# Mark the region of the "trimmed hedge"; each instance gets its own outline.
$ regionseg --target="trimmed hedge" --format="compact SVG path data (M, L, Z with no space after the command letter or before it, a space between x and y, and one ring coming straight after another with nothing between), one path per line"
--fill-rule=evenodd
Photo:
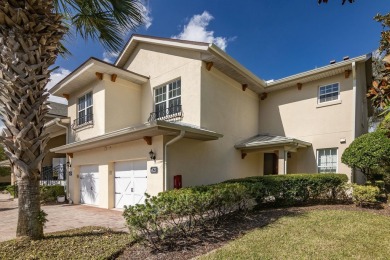
M212 226L225 217L230 214L242 210L247 210L250 206L250 196L247 189L244 185L237 183L221 183L221 184L193 187L167 191L153 197L148 196L144 204L126 207L123 214L133 239L143 241L148 245L156 249L171 247L179 240L179 236L184 238L190 237L193 232L200 229L204 229L208 226Z
M152 197L146 194L147 198L144 204L126 207L123 215L134 239L142 241L155 249L160 249L166 247L173 247L180 237L184 239L190 237L192 233L199 230L205 232L207 228L216 224L221 220L230 215L245 211L253 207L256 203L260 206L265 203L272 203L276 205L293 205L316 201L345 201L347 190L347 176L343 174L294 174L290 175L268 176L259 176L230 180L219 184L186 188L164 192Z
M346 183L347 185L348 177L344 174L289 174L287 175L279 175L257 176L250 177L225 181L225 183L241 183L247 186L251 192L251 195L255 198L258 205L260 206L265 203L269 204L289 206L311 202L323 201L330 202L344 201L348 200ZM257 184L254 188L253 184Z
M378 186L362 185L353 185L353 195L352 193L354 203L358 206L363 207L367 206L371 206L379 204L379 202L378 198L379 198L381 194L381 190Z

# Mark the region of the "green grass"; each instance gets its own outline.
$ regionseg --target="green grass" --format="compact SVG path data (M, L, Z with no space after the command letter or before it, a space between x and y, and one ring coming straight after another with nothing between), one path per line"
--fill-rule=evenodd
M0 243L0 259L106 259L116 255L119 252L131 242L129 234L121 232L115 232L105 228L99 227L85 227L82 228L47 234L44 239L36 241L16 240L12 240Z
M327 211L313 211L293 216L286 216L281 218L269 225L255 230L219 249L211 253L200 258L201 260L210 259L389 259L390 253L390 217L382 216L365 212L345 211Z

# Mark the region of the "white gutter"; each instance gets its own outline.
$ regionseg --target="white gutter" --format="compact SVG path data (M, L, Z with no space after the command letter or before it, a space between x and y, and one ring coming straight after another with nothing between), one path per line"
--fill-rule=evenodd
M164 174L163 172L164 178L164 190L162 191L167 191L168 187L167 182L168 184L167 169L167 162L168 158L167 147L172 144L178 141L183 138L186 132L184 131L186 130L181 130L180 134L173 139L166 143L164 147Z
M66 196L69 201L70 196L69 183L69 169L67 169L66 172L67 176L66 177L66 190L67 196ZM68 139L68 133L69 129L68 127L61 124L60 123L61 119L56 118L59 120L55 120L55 124L60 127L65 128L66 132L66 144L67 144L69 140ZM68 168L68 166L66 163L66 168ZM68 162L69 160L70 159L65 160Z
M357 86L356 81L356 64L354 61L352 64L352 78L353 82L352 105L352 138L354 138L350 141L353 141L356 137L356 96L357 98L356 91Z

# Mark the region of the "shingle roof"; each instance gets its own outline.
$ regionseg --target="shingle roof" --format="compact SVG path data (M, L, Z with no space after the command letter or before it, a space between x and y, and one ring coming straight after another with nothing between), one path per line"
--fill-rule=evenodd
M253 137L247 139L240 143L235 145L235 148L239 149L252 148L261 148L269 146L282 145L295 145L293 144L299 145L304 147L311 146L311 143L307 142L294 138L282 136L278 136L265 134L260 134Z
M67 106L68 105L55 102L50 101L49 106L49 110L48 114L56 116L61 116L66 117L67 115Z

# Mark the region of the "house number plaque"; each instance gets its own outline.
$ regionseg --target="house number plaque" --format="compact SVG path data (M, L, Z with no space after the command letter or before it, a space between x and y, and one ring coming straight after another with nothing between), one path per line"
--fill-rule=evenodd
M158 167L151 167L150 169L150 173L153 174L157 174L158 172Z

